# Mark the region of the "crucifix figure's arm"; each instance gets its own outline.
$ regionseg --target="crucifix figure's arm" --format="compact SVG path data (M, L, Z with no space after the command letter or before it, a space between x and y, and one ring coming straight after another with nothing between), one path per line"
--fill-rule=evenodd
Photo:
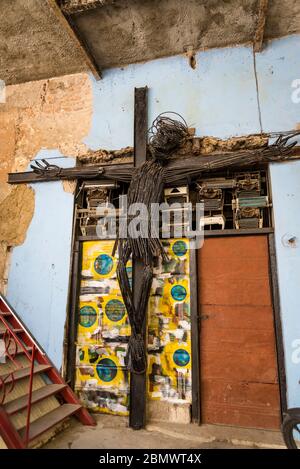
M288 159L297 143L296 139L290 143L292 139L300 135L300 131L297 131L284 137L280 136L274 144L255 150L244 150L229 152L216 153L205 156L197 156L181 158L172 158L165 160L165 183L170 184L196 177L203 173L231 167L237 167L274 161L282 161ZM98 165L69 168L62 168L43 160L35 162L31 165L33 171L21 173L11 173L8 177L8 183L13 184L43 182L52 180L81 179L107 179L130 183L135 168L129 164L124 164L105 166Z
M37 183L42 182L63 180L94 179L110 179L130 183L134 169L131 165L125 164L106 166L97 165L80 167L66 168L62 168L56 165L50 164L46 159L40 161L34 161L31 165L32 171L17 173L10 173L8 176L8 184Z
M232 152L212 154L208 156L201 156L182 159L170 159L167 165L165 173L165 182L169 184L176 183L181 180L199 176L202 172L208 172L231 167L249 166L258 163L263 163L281 161L288 159L291 154L292 150L297 144L297 140L291 141L300 134L300 130L285 137L280 136L274 144L255 150L243 150Z

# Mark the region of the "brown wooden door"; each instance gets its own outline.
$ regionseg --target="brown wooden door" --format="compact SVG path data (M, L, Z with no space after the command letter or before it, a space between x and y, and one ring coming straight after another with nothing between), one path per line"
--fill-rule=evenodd
M199 252L199 311L201 319L200 337L201 421L205 423L215 423L247 427L278 429L280 424L280 407L274 327L269 277L268 241L266 235L238 236L218 238L207 238Z

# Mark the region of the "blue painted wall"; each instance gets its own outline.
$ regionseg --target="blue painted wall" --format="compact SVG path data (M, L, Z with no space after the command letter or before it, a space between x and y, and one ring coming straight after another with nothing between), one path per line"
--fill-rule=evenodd
M103 80L97 82L91 77L93 89L93 114L91 130L83 141L91 148L117 149L133 144L133 107L134 87L149 86L149 123L161 112L170 110L182 113L190 126L196 127L196 135L211 135L224 138L263 131L292 130L300 121L300 105L292 102L292 81L300 77L300 35L295 35L269 43L263 52L254 58L251 48L240 47L210 50L196 54L197 66L195 70L190 68L186 57L178 56L106 71ZM69 268L73 196L62 191L61 183L34 185L36 193L36 211L24 245L14 250L9 280L9 298L59 367L62 359L62 342L65 317L68 276ZM285 233L295 234L299 238L299 163L287 163L283 165L273 165L271 171L280 288L290 405L300 405L300 350L298 356L296 340L300 341L298 284L300 279L299 246L292 248L284 246L281 240Z
M27 233L26 240L22 246L14 248L12 255L7 296L9 301L59 369L62 364L63 342L68 289L73 213L73 195L64 191L61 182L32 184L32 188L35 192L35 209L33 218ZM37 156L64 167L73 167L76 161L71 158L62 158L58 151L41 151Z
M94 102L94 111L91 132L84 141L93 149L102 148L116 149L133 144L133 117L134 87L149 86L149 123L160 113L167 111L175 111L183 115L191 127L196 127L196 135L212 135L226 138L232 135L241 135L260 131L252 50L244 47L211 50L196 55L197 67L194 71L189 65L186 57L180 56L157 60L142 64L131 65L123 69L113 69L105 72L103 80L96 82L93 78Z
M256 55L256 67L258 80L259 98L261 113L263 131L267 132L289 130L295 129L296 124L300 124L300 103L297 104L292 101L292 94L294 90L291 85L295 79L300 79L300 56L299 52L300 46L300 35L296 35L271 42L269 46L261 53Z
M299 293L300 275L300 161L281 164L272 164L270 168L275 226L276 253L278 266L279 286L287 378L288 402L289 407L300 406L300 297ZM293 90L292 85L294 80L300 78L300 36L296 35L272 42L270 46L261 53L256 55L256 67L258 80L259 98L263 131L271 132L295 129L300 122L300 103L293 102L292 97ZM297 238L290 244L287 239L292 239Z
M300 214L300 160L290 163L276 164L272 164L270 169L272 181L275 225L275 234L278 270L279 286L284 343L287 378L288 400L289 407L300 407L300 293Z

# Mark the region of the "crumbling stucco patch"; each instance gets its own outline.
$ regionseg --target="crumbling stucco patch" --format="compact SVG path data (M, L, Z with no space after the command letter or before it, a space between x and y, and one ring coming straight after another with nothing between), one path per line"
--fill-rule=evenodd
M20 85L9 86L7 92L7 109L13 108L19 110L15 125L16 137L15 159L13 170L22 171L27 167L28 163L38 152L41 148L54 149L59 149L64 156L75 156L88 150L82 142L83 138L89 133L92 116L92 91L90 79L87 73Z
M6 92L6 103L0 105L0 141L1 145L0 160L0 276L0 287L3 280L3 274L6 263L6 257L7 247L19 245L24 242L27 229L34 213L34 192L28 187L22 185L14 187L7 184L7 173L26 170L31 160L33 160L41 149L57 149L65 156L75 157L88 151L82 141L89 132L92 118L92 89L90 79L87 74L78 74L53 79L27 83L20 85L8 86ZM70 191L74 190L69 186Z
M63 188L65 192L74 194L76 189L77 181L75 180L66 180L62 181Z
M32 219L34 211L34 193L32 189L25 185L20 185L12 188L9 195L0 203L0 292L5 293L6 283L6 278L8 258L8 254L11 247L19 245L24 242L28 228Z
M7 174L11 169L13 165L14 161L16 137L16 130L15 126L16 116L16 112L13 110L2 111L2 107L0 104L0 143L1 147L0 158L0 203L8 195L10 191L10 187L6 183L7 178Z
M14 186L11 191L9 196L5 198L0 205L0 242L5 243L9 246L14 246L22 244L25 239L27 230L33 216L35 203L34 200L34 191L29 186L23 185Z
M263 147L268 144L268 135L249 135L251 136L234 137L224 140L217 138L208 136L206 137L191 137L177 152L175 156L181 157L191 155L204 155L216 152L227 152L245 149L254 149ZM127 147L122 149L112 151L101 149L94 151L90 150L86 153L78 156L78 162L82 164L102 164L104 165L108 163L129 163L133 162L133 147ZM193 136L193 131L189 133Z
M245 149L253 149L260 148L268 144L268 137L261 135L249 135L251 136L239 137L234 137L224 140L212 137L205 137L201 139L200 146L200 153L205 154L211 153L215 151L235 151Z
M0 139L1 143L0 166L0 202L9 194L10 189L6 182L8 172L26 170L28 164L42 148L61 150L62 155L75 157L87 151L87 147L81 141L89 133L92 116L92 89L88 74L80 74L65 77L11 86L7 87L7 103L0 106Z
M4 294L5 294L5 273L6 267L7 251L7 247L6 243L4 243L0 242L0 292Z
M133 154L134 150L133 147L126 147L119 150L114 150L110 151L110 150L101 149L94 151L90 150L83 154L78 156L78 162L82 164L105 164L110 163L113 161L114 163L118 161L122 163L127 162L131 162L133 158Z

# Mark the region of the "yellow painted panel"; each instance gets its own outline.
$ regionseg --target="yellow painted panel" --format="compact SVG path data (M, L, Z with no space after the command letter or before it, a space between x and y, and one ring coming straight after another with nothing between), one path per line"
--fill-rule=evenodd
M118 256L112 256L114 241L101 240L92 242L83 242L83 248L77 344L76 380L75 387L84 405L93 411L123 415L128 415L129 396L129 374L126 368L124 360L126 355L127 345L130 335L130 327L127 312L121 294L116 275ZM130 260L126 266L130 276L132 267Z
M189 259L189 241L185 239L164 240L166 251L169 257L169 261L159 265L156 269L149 301L148 322L148 395L150 399L165 400L172 402L191 402L191 343L190 302Z

